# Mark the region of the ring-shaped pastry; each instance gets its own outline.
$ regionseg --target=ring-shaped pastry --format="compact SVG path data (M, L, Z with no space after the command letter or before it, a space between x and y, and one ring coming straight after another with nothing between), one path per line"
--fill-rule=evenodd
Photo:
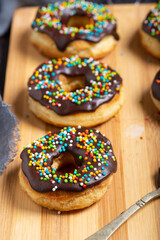
M21 152L22 164L22 168L20 171L20 181L23 188L34 201L39 204L46 207L63 211L67 211L82 208L89 206L101 198L109 187L113 173L116 172L117 166L117 162L110 141L103 135L99 131L94 129L81 127L76 128L72 127L65 127L58 132L52 133L51 132L47 135L33 142ZM65 172L60 169L70 163L74 164L74 169Z
M91 58L88 59L84 58L82 59L76 56L69 59L65 57L51 60L42 64L35 70L28 83L29 95L29 104L30 108L38 117L47 122L59 126L94 126L107 120L117 112L123 103L123 97L122 80L116 70L112 70L108 65L98 61L96 61ZM63 89L63 85L59 78L61 74L72 77L84 76L84 85L82 88L71 91L66 91ZM79 82L77 79L69 83L68 86L71 86L78 82L78 83L82 84L81 79Z
M160 2L154 6L148 14L142 25L142 29L140 30L140 34L141 42L144 47L149 53L158 58L160 58Z
M160 69L155 76L152 84L150 94L151 94L151 98L154 104L160 112Z
M79 1L59 2L40 7L34 20L32 24L33 31L32 29L31 41L39 50L41 52L49 57L54 58L66 56L66 57L70 57L77 54L81 57L90 57L99 58L104 56L107 52L111 51L116 44L119 37L117 31L117 23L115 19L104 5L85 1Z

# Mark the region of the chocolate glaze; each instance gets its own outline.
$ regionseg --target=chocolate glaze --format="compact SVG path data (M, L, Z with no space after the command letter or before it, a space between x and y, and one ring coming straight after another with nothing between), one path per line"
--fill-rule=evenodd
M117 24L115 20L108 19L106 25L101 27L102 31L97 34L99 35L91 34L88 35L86 32L82 33L77 32L74 37L69 34L60 33L60 31L53 26L49 27L46 23L45 25L46 26L42 28L37 24L36 19L40 19L41 15L40 11L42 10L42 7L39 9L35 18L32 25L32 28L39 32L47 34L49 37L53 39L57 47L60 51L65 51L66 48L69 43L75 40L84 40L92 42L98 42L105 36L109 35L113 35L116 40L119 40L119 35L118 35L116 30L117 28ZM88 18L93 20L93 25L95 25L96 21L95 19L94 21L94 14L92 13L88 14L86 10L85 12L84 10L77 7L74 7L70 8L66 7L66 8L63 12L61 17L59 14L60 10L57 10L57 11L54 16L55 17L60 20L61 23L66 26L68 22L70 17L74 15L81 16L87 16ZM50 15L52 19L54 17Z
M91 187L99 183L108 177L111 173L116 172L117 168L117 162L112 150L112 147L110 141L98 131L92 128L94 136L97 136L97 142L100 141L104 142L105 146L105 150L102 155L104 157L106 153L108 156L107 164L105 164L99 160L94 162L92 156L88 155L88 160L83 159L86 157L86 150L77 147L77 137L79 132L83 133L86 129L90 132L90 128L83 128L76 129L76 131L69 141L68 139L64 141L63 144L58 144L56 150L54 151L47 149L46 151L49 155L47 162L47 166L51 167L55 157L56 158L61 154L59 151L66 142L68 145L65 150L71 153L77 165L78 165L77 172L81 174L80 178L84 178L84 182L88 178L85 174L89 175L92 172L96 172L95 167L97 170L101 170L101 176L96 175L98 179L95 179L95 176L89 176L90 180L86 185L85 188ZM20 156L22 160L22 169L30 184L33 189L39 192L47 192L51 191L56 186L58 191L59 190L77 192L84 190L84 187L80 186L80 182L78 179L76 183L71 182L66 183L62 180L59 184L58 182L52 183L53 177L46 181L40 179L40 177L36 170L36 166L28 166L30 160L27 151L30 149L32 153L35 153L33 149L29 147L22 151ZM88 167L86 162L90 161L94 168L88 168L90 169L83 173L84 165ZM42 152L41 148L37 147L35 152ZM69 142L71 140L73 140L72 146L69 146ZM99 150L102 147L96 145L96 148ZM60 175L57 169L56 173L58 177ZM79 156L83 156L80 161ZM49 146L46 143L45 146ZM101 169L103 165L103 171ZM95 145L95 141L93 144ZM59 134L59 132L56 133ZM100 164L102 165L97 165Z
M156 5L158 6L152 9L147 15L142 25L142 29L151 36L155 37L156 38L159 40L160 40L160 34L157 35L156 33L154 36L152 35L152 31L155 32L159 31L160 33L160 30L158 30L158 26L157 22L155 26L154 23L150 20L153 15L155 10L157 10L157 20L158 18L158 14L160 17L160 10L157 9L160 9L160 3Z
M54 106L46 99L42 98L46 91L46 89L42 89L38 90L35 89L36 83L31 84L32 81L33 83L33 78L34 74L30 77L28 84L29 89L30 87L29 94L34 100L39 101L42 105L47 106L58 114L61 115L66 115L71 113L80 112L84 112L93 111L97 109L100 105L109 101L111 101L116 94L119 94L119 88L117 88L122 82L122 80L118 73L106 65L106 69L110 70L116 73L115 76L112 76L110 81L110 85L109 87L110 89L107 95L101 92L102 98L100 98L93 96L91 101L84 102L80 104L79 105L69 100L64 100L61 98L56 99L57 104L58 103L62 105L60 107L56 106ZM72 66L70 67L62 65L52 71L47 71L50 81L55 80L55 81L59 79L59 74L62 74L70 76L77 76L81 75L85 76L85 86L91 87L92 85L91 80L93 80L97 82L95 74L93 74L91 69L89 66L90 63L87 63L86 66L82 66L80 69L78 66ZM49 88L49 91L52 93L57 91L57 88L52 88L54 89ZM43 64L41 64L36 70L42 69ZM41 70L41 75L44 76L44 71ZM98 82L102 84L103 84L103 80L99 80ZM53 77L51 72L55 72L55 76ZM60 84L56 84L59 86L60 88ZM90 62L93 63L94 61ZM99 64L101 64L100 61ZM82 61L84 60L83 58ZM84 59L87 60L89 59Z
M155 98L160 101L160 70L159 70L156 75L153 81L152 86L152 93L154 97Z

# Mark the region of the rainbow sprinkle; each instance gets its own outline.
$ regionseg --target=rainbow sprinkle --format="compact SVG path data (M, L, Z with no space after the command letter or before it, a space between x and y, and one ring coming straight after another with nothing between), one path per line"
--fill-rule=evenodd
M27 153L29 160L28 167L34 167L37 174L38 174L41 181L49 181L53 184L52 191L56 191L59 187L61 183L64 184L70 183L71 187L76 184L77 184L80 189L84 189L88 185L103 179L112 171L116 171L116 159L113 153L110 141L100 134L98 130L87 128L81 128L80 125L77 129L73 127L65 127L58 133L53 133L49 132L49 134L33 142L26 148L24 148ZM60 156L58 155L67 151L74 152L75 157L75 161L80 162L79 167L72 172L68 173L61 174L54 168L52 168L52 164L51 153L56 152L54 156Z
M143 23L143 29L153 37L155 37L160 40L160 2L154 6L151 10L149 14L148 13L147 17Z
M86 40L91 40L90 38L96 37L102 34L102 33L106 28L110 22L115 25L116 25L116 21L114 17L112 16L110 12L103 4L99 4L85 1L77 0L78 1L61 2L63 3L57 2L51 5L51 3L47 5L40 8L36 17L32 24L33 29L36 31L43 31L43 29L55 29L62 35L70 35L71 39L76 37L78 38L82 35L86 34L87 36ZM84 28L83 26L79 28L77 27L70 27L65 24L61 22L62 17L66 12L71 16L73 16L77 14L76 8L87 15L91 23L87 24Z
M43 104L48 108L50 108L56 111L56 108L62 108L66 101L73 103L77 105L81 105L85 103L90 103L95 99L101 99L107 97L108 101L111 100L115 93L119 93L121 80L116 70L112 70L108 65L99 61L94 61L93 58L86 59L82 59L77 56L69 58L64 57L57 60L55 59L46 62L36 69L34 73L30 79L28 85L28 89L30 92L41 91L43 90L43 94L42 98L43 100ZM89 71L95 76L93 79L89 79L89 85L81 89L78 89L72 92L68 92L63 90L61 86L62 84L57 78L57 71L61 72L61 67L75 69L75 67L79 69L85 69L89 68Z

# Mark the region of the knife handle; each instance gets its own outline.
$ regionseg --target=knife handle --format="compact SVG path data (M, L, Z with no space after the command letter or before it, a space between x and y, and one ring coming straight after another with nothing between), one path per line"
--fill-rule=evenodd
M160 188L154 191L149 193L142 198L133 205L130 207L111 222L105 226L97 232L86 239L84 240L107 240L122 224L131 216L140 209L147 203L151 200L159 196L160 196Z

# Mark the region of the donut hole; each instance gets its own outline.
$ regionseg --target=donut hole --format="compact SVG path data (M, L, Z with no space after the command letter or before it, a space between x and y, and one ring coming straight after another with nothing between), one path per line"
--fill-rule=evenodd
M81 27L85 28L85 26L91 24L91 23L90 19L86 16L82 16L74 15L76 16L71 16L68 21L67 26L68 27L75 27L79 28Z
M58 158L53 159L53 163L51 167L56 169L56 170L59 174L63 174L71 172L73 172L75 168L76 170L78 167L78 166L75 161L74 158L71 153L67 152L60 154Z
M72 92L78 89L84 88L85 86L85 77L84 75L80 76L69 76L62 74L60 74L59 77L59 81L61 82L61 86L63 90L68 92Z

